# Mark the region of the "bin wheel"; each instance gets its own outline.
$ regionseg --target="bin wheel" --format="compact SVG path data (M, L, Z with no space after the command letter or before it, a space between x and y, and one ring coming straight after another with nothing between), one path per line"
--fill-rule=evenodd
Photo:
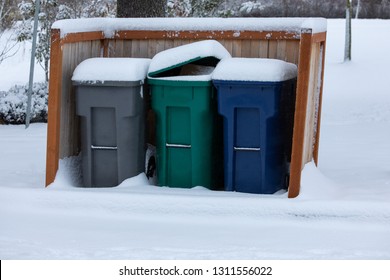
M285 177L285 189L287 190L289 186L290 176L288 173Z
M147 166L147 168L146 175L148 179L153 177L155 173L156 167L156 165L155 156L151 156L148 161Z

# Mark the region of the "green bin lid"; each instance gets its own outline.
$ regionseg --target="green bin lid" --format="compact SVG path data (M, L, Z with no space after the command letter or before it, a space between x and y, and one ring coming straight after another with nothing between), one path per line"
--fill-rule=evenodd
M148 77L151 78L167 77L174 73L176 69L179 69L184 66L190 64L209 66L216 66L220 60L231 57L228 51L218 42L214 40L206 40L180 46L162 51L154 56L149 67Z

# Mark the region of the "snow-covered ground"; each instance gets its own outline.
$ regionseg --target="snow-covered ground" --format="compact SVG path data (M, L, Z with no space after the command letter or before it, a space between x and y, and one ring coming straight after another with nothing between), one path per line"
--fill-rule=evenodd
M21 126L0 126L0 259L390 259L390 93L388 87L390 56L389 20L353 20L353 62L343 63L344 20L329 20L321 137L318 169L311 163L304 169L301 195L295 199L288 199L285 193L274 195L257 195L210 191L199 187L187 190L149 186L143 175L124 181L119 187L106 189L87 189L75 187L70 175L78 173L73 167L75 160L61 161L56 180L49 188L44 189L45 165L46 124L32 124L28 130ZM18 73L24 73L28 58L19 56L0 65L0 91L23 79Z

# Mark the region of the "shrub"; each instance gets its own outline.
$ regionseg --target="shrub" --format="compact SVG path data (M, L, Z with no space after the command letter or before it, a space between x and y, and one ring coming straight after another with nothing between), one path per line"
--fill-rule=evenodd
M4 123L9 124L21 124L25 123L28 94L28 85L15 85L7 92L0 92L0 118ZM48 88L47 83L34 83L32 92L30 122L47 122L48 98Z

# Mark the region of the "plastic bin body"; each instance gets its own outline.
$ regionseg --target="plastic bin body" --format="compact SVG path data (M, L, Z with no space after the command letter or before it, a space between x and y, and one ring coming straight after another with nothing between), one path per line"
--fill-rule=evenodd
M135 82L107 82L103 84L91 84L75 83L76 89L76 112L80 117L83 184L86 187L109 187L117 185L127 178L135 176L145 171L145 130L144 101L142 97L142 85L140 81Z
M164 186L188 188L196 186L203 186L209 188L216 187L218 170L222 171L222 164L218 165L216 161L219 148L222 152L221 142L218 147L217 128L218 117L215 90L210 81L177 81L149 78L148 83L150 87L152 99L152 107L156 116L156 144L158 185Z
M295 99L295 79L281 82L255 82L233 81L213 80L214 84L217 88L218 100L218 111L224 118L224 154L225 190L261 194L271 194L287 186L288 164L291 154L292 129Z

